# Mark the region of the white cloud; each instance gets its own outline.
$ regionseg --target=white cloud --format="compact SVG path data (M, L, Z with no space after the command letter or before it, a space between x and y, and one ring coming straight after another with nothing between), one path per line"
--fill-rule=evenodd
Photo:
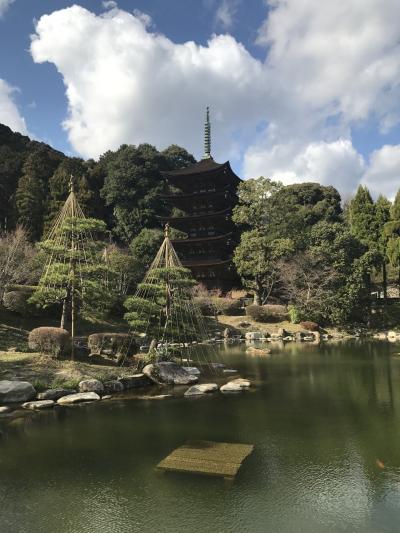
M221 1L216 11L215 16L215 21L217 25L222 27L224 30L228 30L232 28L234 24L235 20L235 16L237 11L237 0L221 0Z
M266 151L261 146L258 150L255 146L248 151L245 157L245 175L250 176L264 175L283 182L285 184L307 181L312 181L327 185L333 184L346 196L354 192L365 170L365 164L363 159L354 148L350 140L341 138L333 142L315 142L302 146L295 142L282 144L275 144L270 150Z
M175 44L162 35L150 33L142 19L124 11L112 10L99 17L78 5L40 17L31 46L31 51L34 61L39 63L47 61L54 63L64 79L69 106L68 116L64 123L72 146L84 156L95 157L109 149L117 148L121 143L151 142L161 147L176 142L197 153L202 146L203 114L208 103L212 108L214 129L218 131L218 140L214 148L216 156L223 145L225 155L233 144L232 134L238 127L251 130L257 121L266 85L262 64L251 56L242 45L229 35L213 36L205 47L191 42Z
M9 7L15 0L0 0L0 18L2 18Z
M114 0L104 0L102 3L103 7L106 9L112 9L117 8L117 2Z
M400 43L400 1L391 0L356 0L322 3L318 0L271 0L267 19L259 30L258 43L267 47L265 61L258 61L230 35L212 36L205 47L190 41L179 45L164 36L150 31L152 19L140 12L129 13L107 3L112 9L99 16L77 5L40 17L31 46L32 58L38 63L48 61L56 66L65 83L69 109L64 125L73 148L82 155L94 157L123 143L151 142L161 148L173 143L182 144L197 155L201 155L203 114L206 104L212 108L214 153L216 159L243 159L246 175L281 176L286 182L307 179L335 185L344 193L352 192L366 170L365 162L351 144L351 130L354 125L373 118L384 132L400 122ZM233 22L236 1L220 0L217 12L220 26L227 30Z
M392 199L400 188L400 145L386 145L381 148L376 150L371 153L369 167L364 176L362 181L370 190L375 197L381 194L385 195Z
M13 98L13 94L17 89L12 87L4 80L0 78L0 123L7 125L13 130L26 134L27 130L24 118L20 114L16 104Z

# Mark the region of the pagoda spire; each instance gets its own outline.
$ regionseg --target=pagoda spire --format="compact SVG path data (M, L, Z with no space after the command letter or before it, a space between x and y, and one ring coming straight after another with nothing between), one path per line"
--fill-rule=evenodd
M209 113L209 108L207 105L206 112L206 118L204 130L204 154L203 159L210 159L211 157L211 127Z

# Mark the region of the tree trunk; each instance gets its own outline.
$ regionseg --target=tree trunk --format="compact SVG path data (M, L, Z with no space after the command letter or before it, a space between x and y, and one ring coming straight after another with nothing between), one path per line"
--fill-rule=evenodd
M75 350L74 342L75 338L75 328L76 308L75 295L74 284L73 284L71 292L71 360L74 360Z
M63 299L62 310L61 318L60 323L60 328L65 329L65 321L66 313L67 301L67 297Z
M383 284L382 282L383 288L383 293L385 302L386 304L387 296L387 272L386 263L387 262L383 261L382 266L382 270Z

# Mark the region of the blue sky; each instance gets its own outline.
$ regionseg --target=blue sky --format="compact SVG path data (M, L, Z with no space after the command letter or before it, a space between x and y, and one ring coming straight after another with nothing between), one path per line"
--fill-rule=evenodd
M400 5L396 0L348 0L344 6L312 0L121 0L117 2L44 0L0 0L0 120L67 153L96 158L107 149L115 149L122 143L150 142L162 148L176 141L201 158L203 113L207 104L212 110L213 154L217 160L230 159L237 172L244 177L266 175L287 183L310 180L337 186L344 196L351 194L359 183L366 183L375 195L382 192L392 198L400 184L400 46Z

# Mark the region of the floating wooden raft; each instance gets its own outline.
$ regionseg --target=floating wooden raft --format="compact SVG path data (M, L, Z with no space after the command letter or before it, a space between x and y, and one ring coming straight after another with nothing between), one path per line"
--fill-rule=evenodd
M176 449L157 465L157 469L168 471L184 472L222 477L232 480L236 475L246 457L253 452L254 446L246 444L237 444L207 441L190 441Z

